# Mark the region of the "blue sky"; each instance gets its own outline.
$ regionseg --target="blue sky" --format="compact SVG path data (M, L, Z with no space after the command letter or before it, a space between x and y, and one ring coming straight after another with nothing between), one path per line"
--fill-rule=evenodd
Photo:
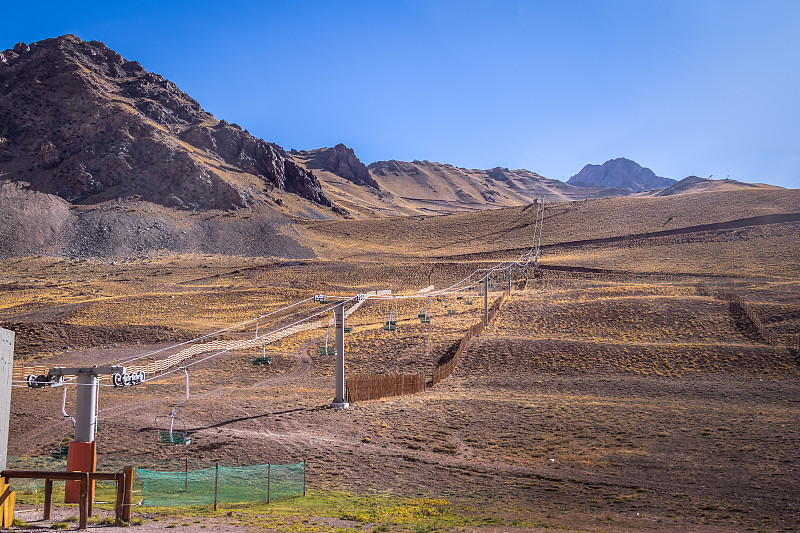
M84 40L100 40L131 60L174 81L207 110L285 148L310 149L345 142L364 161L425 159L470 168L525 168L564 181L588 163L599 164L616 157L628 157L666 177L715 176L800 188L800 0L724 0L382 1L191 2L163 1L119 2L13 2L6 6L0 24L0 49L72 32Z

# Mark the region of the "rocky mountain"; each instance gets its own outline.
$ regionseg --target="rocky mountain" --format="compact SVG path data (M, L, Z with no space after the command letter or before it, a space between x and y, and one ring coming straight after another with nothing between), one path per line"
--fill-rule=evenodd
M365 165L361 162L352 149L341 143L331 148L323 148L307 151L291 150L291 156L304 162L306 168L326 171L341 177L354 184L380 189L379 184L373 179Z
M0 172L2 179L26 183L29 189L58 196L73 204L91 205L117 198L132 197L162 205L190 209L235 209L271 200L273 191L280 190L296 194L323 208L332 206L314 173L293 162L281 147L257 138L237 125L218 120L169 80L145 70L137 61L128 61L99 41L85 42L74 36L68 35L27 45L22 42L0 54Z
M656 176L649 168L642 167L635 162L624 158L617 158L606 162L602 165L587 164L579 173L571 177L566 183L580 187L601 187L625 189L634 192L639 192L647 190L664 188L676 183L676 180Z

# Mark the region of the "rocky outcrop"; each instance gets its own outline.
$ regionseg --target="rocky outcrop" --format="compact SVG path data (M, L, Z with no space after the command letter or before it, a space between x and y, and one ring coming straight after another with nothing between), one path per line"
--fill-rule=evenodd
M409 162L393 160L389 160L387 161L378 161L371 164L367 167L369 171L379 176L396 175L422 175L422 172L417 164L419 162Z
M579 173L571 177L567 182L568 184L583 187L593 187L620 188L636 192L667 187L675 183L675 180L656 176L649 168L642 167L633 161L623 158L619 158L608 161L602 165L587 164Z
M71 203L94 204L115 198L135 196L143 200L174 207L198 209L237 209L272 200L270 194L275 188L295 193L321 206L332 206L315 175L294 163L280 147L257 138L236 125L217 120L171 81L145 70L138 62L127 60L98 41L84 42L72 34L27 45L22 42L0 54L0 173L6 179L27 183L32 190L57 195ZM248 175L258 177L263 185L256 188Z
M358 185L367 186L380 189L379 185L371 176L367 167L361 162L352 149L341 143L331 148L324 148L308 151L300 151L296 154L306 159L306 167L313 169L320 169L332 173Z

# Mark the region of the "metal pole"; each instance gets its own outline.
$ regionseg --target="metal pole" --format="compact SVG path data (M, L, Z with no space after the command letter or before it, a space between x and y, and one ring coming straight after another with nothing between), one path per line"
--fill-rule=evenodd
M303 475L304 473L303 482L303 496L306 496L306 460L304 457L303 462Z
M489 325L488 311L489 287L489 274L488 271L484 279L484 291L485 295L484 302L484 325L487 326Z
M75 442L94 442L96 419L97 393L97 375L93 373L88 372L78 374L77 378L76 409Z
M270 479L271 467L271 463L268 462L268 475L267 484L268 488L267 495L267 503L270 503L270 488L271 483Z
M513 266L509 265L508 272L508 291L510 297L510 295L512 290L511 271L512 267Z
M335 346L336 350L335 363L335 398L330 407L345 409L349 406L345 397L344 357L344 304L343 302L334 307L335 321L334 327L335 331Z
M185 460L185 492L188 492L188 457L186 457Z

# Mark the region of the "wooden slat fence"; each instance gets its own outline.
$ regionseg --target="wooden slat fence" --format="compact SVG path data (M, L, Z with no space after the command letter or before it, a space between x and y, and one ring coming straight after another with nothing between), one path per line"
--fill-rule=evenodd
M464 336L459 342L454 356L449 360L439 365L434 369L432 381L433 385L436 385L451 375L460 361L468 343L475 337L479 335L485 328L484 320L482 318L481 321L471 326ZM503 303L505 299L509 294L506 289L501 296L494 301L488 312L488 321L492 322Z
M425 377L423 373L416 374L389 374L385 375L369 374L358 374L347 379L347 402L354 402L379 399L385 397L398 396L424 392L425 388Z

